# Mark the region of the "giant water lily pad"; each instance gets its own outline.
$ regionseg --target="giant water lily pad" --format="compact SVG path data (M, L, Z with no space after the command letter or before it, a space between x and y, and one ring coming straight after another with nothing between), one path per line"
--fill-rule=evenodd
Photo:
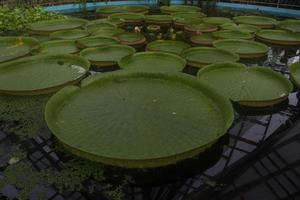
M117 25L116 25L112 23L106 22L95 20L87 24L86 29L89 31L87 32L93 33L101 29L106 28L117 28Z
M226 23L220 26L221 28L226 30L230 30L234 31L234 30L246 32L250 33L254 33L260 30L260 28L256 26L247 24L238 24L238 25L234 23Z
M34 23L29 26L29 30L31 34L42 35L48 35L56 31L67 30L73 29L80 28L84 27L87 23L88 21L86 20L74 18L69 18L65 19L61 19L42 21Z
M119 43L118 40L117 40L113 38L107 37L95 36L91 36L93 37L89 37L77 40L76 43L77 47L81 49L85 48L96 47L106 46L108 45L117 44Z
M209 148L225 134L233 122L233 108L228 100L188 75L181 74L153 73L123 71L94 76L83 81L80 87L71 86L63 89L54 95L47 104L45 114L48 127L62 144L72 153L83 158L110 165L128 168L151 168L169 165L195 156Z
M242 39L249 40L254 38L254 35L250 34L252 33L246 32L245 32L237 30L223 30L215 32L214 31L213 35L218 38L221 39Z
M124 30L119 28L113 28L105 27L107 28L102 28L94 32L92 35L102 37L112 37L117 34L124 32Z
M34 50L38 48L39 48L39 43L36 39L28 37L0 37L0 63L3 62L8 61L28 55Z
M117 26L118 27L123 27L125 24L124 20L117 18L99 18L101 19L97 19L90 22L93 22L100 23L100 22L113 24Z
M291 79L295 85L299 88L300 88L300 62L297 62L290 66Z
M300 20L296 20L288 19L290 20L285 20L278 23L277 27L281 29L294 32L299 33L300 33Z
M231 19L224 17L205 17L207 18L203 18L203 21L206 23L211 24L220 25L231 22Z
M247 40L235 39L226 39L222 40L218 40L213 42L213 45L218 48L231 51L238 54L240 57L241 58L258 58L265 57L267 54L269 49L268 48L266 45L261 43Z
M296 33L288 31L282 30L262 30L256 33L256 38L261 41L271 44L278 45L282 45L295 46L300 45L300 33Z
M193 47L183 51L182 56L184 58L187 60L188 65L201 68L202 67L209 64L223 62L235 62L239 60L239 56L236 54L232 52L226 50L209 47Z
M63 54L56 55L50 55L34 56L20 59L1 64L0 67L0 93L10 94L17 95L35 95L40 94L51 93L56 91L67 85L78 83L81 79L85 77L89 68L89 64L87 60L78 56Z
M98 67L107 67L116 65L119 60L124 57L132 54L135 53L135 49L132 47L125 45L111 45L109 46L92 48L88 48L80 52L80 55L90 61L91 64Z
M203 22L202 18L198 17L183 18L179 17L174 17L174 26L177 28L184 28L184 26L191 24L198 24Z
M201 8L199 7L187 5L172 5L168 6L162 6L160 7L160 11L165 14L170 14L180 12L197 12L201 11Z
M239 24L246 24L253 25L257 26L261 28L273 28L277 23L276 19L271 18L267 17L259 16L238 16L233 18L234 21Z
M165 40L156 40L156 41L149 43L146 48L149 51L156 51L167 52L177 54L181 54L183 50L184 50L190 47L190 45L186 43L181 41Z
M201 12L192 12L186 11L188 12L179 12L171 13L171 17L172 16L175 18L192 18L196 17L201 18L206 17L206 14L205 14Z
M162 26L167 26L172 24L173 22L173 17L169 15L149 15L145 17L145 22L148 24L152 24Z
M188 24L184 26L184 30L188 32L195 33L200 33L213 32L218 30L218 27L217 26L213 24L203 23L199 22L201 23L196 23Z
M198 72L198 78L206 83L225 96L231 99L232 101L240 103L242 105L253 107L264 107L276 104L283 101L288 98L289 93L292 91L292 85L289 80L282 75L268 68L260 67L254 67L248 68L242 64L226 63L221 63L208 66L204 68Z
M214 34L209 33L205 33L203 34L197 35L193 35L190 39L191 42L193 46L200 46L202 45L207 46L211 46L213 45L213 41L217 40L217 38L212 35Z
M140 33L132 32L124 32L114 35L114 37L122 44L128 45L136 47L142 45L144 45L146 41L146 39L144 35Z
M51 40L53 41L49 41L41 43L41 48L40 52L42 53L51 54L74 54L78 52L79 51L74 40Z
M116 13L126 13L130 12L135 13L147 14L149 9L149 7L148 6L140 5L127 5L123 6L107 6L98 8L96 11L100 16L102 16L106 17Z
M167 72L171 72L182 71L186 65L186 61L179 56L178 56L174 54L162 52L142 52L140 53L136 53L130 56L125 57L120 60L119 65L121 68L130 70L143 71L154 71Z
M142 14L134 13L115 13L117 14L113 14L109 16L109 19L117 19L115 18L123 20L125 23L134 24L139 24L143 22L144 21L144 17L146 17Z
M86 37L89 35L89 32L85 30L77 29L72 30L60 31L59 31L51 33L50 36L51 39L55 39L68 40L72 40L81 38Z

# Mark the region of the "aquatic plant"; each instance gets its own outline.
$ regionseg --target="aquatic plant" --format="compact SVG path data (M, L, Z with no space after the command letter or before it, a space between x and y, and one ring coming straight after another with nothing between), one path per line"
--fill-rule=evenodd
M24 7L17 7L11 8L7 6L1 6L0 9L0 35L18 35L24 33L27 29L30 23L46 20L67 18L68 17L58 13L45 11L42 7L32 7L28 8Z

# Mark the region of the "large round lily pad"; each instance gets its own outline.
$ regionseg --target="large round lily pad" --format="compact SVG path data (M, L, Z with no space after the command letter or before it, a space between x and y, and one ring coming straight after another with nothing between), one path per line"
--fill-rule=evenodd
M74 54L80 51L78 49L74 40L52 40L50 41L49 41L41 43L41 47L40 51L41 53L52 54Z
M254 33L260 30L260 28L256 26L247 24L238 24L238 25L234 23L226 23L220 26L221 28L226 30L230 30L234 31L234 30L246 32L250 33Z
M171 17L172 16L175 18L192 18L196 17L201 18L206 17L206 14L205 14L201 12L190 12L186 11L188 12L179 12L171 13Z
M281 29L293 32L300 33L300 20L296 20L288 19L290 20L285 20L278 23L277 27Z
M75 30L58 31L51 33L50 36L51 39L55 39L68 40L72 40L82 38L89 36L89 32L85 30L77 29L73 29Z
M134 13L115 13L117 14L113 14L109 16L109 19L117 19L115 18L123 20L125 23L130 24L139 24L143 22L144 21L144 17L146 17L142 14Z
M224 17L205 17L207 18L203 18L203 21L206 23L211 24L220 25L231 22L231 19Z
M143 52L139 53L136 53L130 56L125 57L120 60L119 62L119 66L124 69L139 71L150 71L171 72L182 71L186 65L186 61L184 59L177 55L169 53L161 52Z
M207 46L211 46L213 45L213 41L217 40L217 38L212 35L214 34L210 33L202 33L204 34L197 35L193 35L190 39L191 42L193 46L202 46L200 45Z
M9 61L18 58L23 57L28 55L34 50L39 48L39 44L38 40L35 39L30 37L0 37L0 63L3 62Z
M30 25L29 28L30 33L36 35L48 35L56 31L67 30L79 28L83 28L87 23L88 21L86 20L74 18L68 18L66 19L60 19L43 21L37 22Z
M117 28L117 25L116 25L112 23L106 22L95 20L87 24L86 28L88 31L89 32L93 34L95 32L101 29L106 28Z
M188 32L195 33L199 33L214 32L218 30L218 29L217 25L205 23L203 23L199 22L201 23L196 23L188 24L184 26L184 30Z
M225 96L229 98L233 101L249 107L264 107L273 105L283 101L288 98L289 93L292 91L292 85L289 80L279 73L275 72L269 68L261 67L254 67L248 68L242 64L232 63L218 63L206 67L202 69L198 72L198 78L206 83Z
M254 38L254 35L248 32L238 31L240 30L223 30L215 32L214 31L213 35L218 38L221 39L242 39L249 40Z
M93 37L89 37L77 40L76 43L77 47L81 49L85 48L96 47L106 46L108 45L117 44L119 43L118 40L114 39L115 38L108 37L92 36Z
M92 35L102 37L112 37L117 34L124 32L124 30L119 28L112 28L106 27L108 28L102 28L94 32Z
M238 16L233 18L234 21L239 24L246 24L253 25L257 26L261 28L273 28L277 23L276 19L271 18L267 17L259 16Z
M165 40L156 40L156 41L149 43L146 47L147 50L150 51L156 51L167 52L177 54L181 54L183 50L184 50L190 47L190 45L186 43L181 41Z
M107 67L116 65L119 60L124 57L132 54L135 53L135 49L132 47L125 45L111 45L109 46L92 48L88 48L80 52L80 55L88 60L93 65L99 67Z
M202 18L198 17L183 18L179 17L174 17L174 27L178 28L182 28L182 29L187 25L192 24L196 24L203 23L203 22Z
M288 31L282 30L262 30L256 33L256 38L261 41L264 42L271 44L278 45L296 46L300 45L300 34Z
M172 24L173 22L173 17L169 15L149 15L145 17L145 22L148 24L152 24L162 26L168 26Z
M72 153L83 158L110 165L128 168L151 168L169 165L195 156L209 148L219 140L227 132L233 121L233 108L228 100L188 75L180 74L152 73L123 71L94 76L83 81L80 87L70 86L56 93L47 104L45 114L47 125L60 142Z
M132 46L137 47L145 44L146 40L145 36L143 34L134 32L123 32L115 35L113 36L122 44L128 45Z
M226 39L222 40L218 40L213 42L213 46L218 48L231 51L238 54L240 57L241 58L258 58L265 57L267 54L269 49L268 48L266 45L261 43L247 40L235 39Z
M291 79L294 84L299 88L300 88L300 62L299 62L292 64L290 67Z
M126 13L130 12L134 13L147 14L149 9L149 7L148 6L140 5L127 5L123 6L106 6L98 8L97 8L96 12L101 16L106 17L116 13Z
M162 6L160 7L160 11L165 14L170 14L180 12L197 12L201 11L201 8L199 7L187 5L172 5L168 6Z
M87 60L81 57L72 55L64 54L59 54L57 55L48 55L34 56L23 58L17 60L4 63L0 65L0 93L10 94L15 95L33 95L51 93L56 91L67 85L78 83L80 80L86 76L89 68L89 64Z
M90 22L93 22L100 23L100 22L113 24L117 26L118 27L123 27L125 24L124 20L117 18L99 18L101 19L97 19Z
M224 40L218 40L213 42L214 47L215 47L226 50L231 51L238 54L240 57L241 58L259 58L263 57L267 55L269 50L268 46L265 45L261 43L247 40L235 39L226 39Z
M212 47L193 47L183 51L182 56L184 58L187 60L188 65L201 68L202 67L209 64L223 62L235 62L239 60L239 56L236 54L232 52L226 50L214 48Z

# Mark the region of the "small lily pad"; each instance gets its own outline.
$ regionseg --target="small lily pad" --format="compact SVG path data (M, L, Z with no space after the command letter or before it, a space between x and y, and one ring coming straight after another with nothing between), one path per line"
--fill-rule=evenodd
M51 33L58 31L75 29L79 28L83 28L87 23L89 21L85 20L76 18L69 18L65 19L59 19L42 21L34 23L29 26L29 30L31 34L36 35L48 35Z
M251 33L255 33L260 30L260 28L256 26L247 24L238 24L238 25L234 23L226 23L220 26L222 29L229 30L235 30Z
M278 45L291 46L296 46L300 45L300 34L298 33L282 30L262 30L256 33L256 38L261 41L270 44Z
M254 35L248 32L238 31L240 30L223 30L215 32L214 31L213 35L218 38L221 39L242 39L249 40L254 38Z
M113 37L117 34L124 32L124 30L119 28L115 28L105 27L107 28L102 28L96 31L92 34L93 36L106 37Z
M203 22L210 24L218 25L218 26L223 24L231 22L231 19L224 17L205 17L207 18L203 18Z
M145 17L145 22L148 24L152 24L162 26L168 26L172 24L173 22L173 17L169 15L149 15Z
M87 48L80 52L80 55L90 61L91 64L98 67L106 67L113 66L117 64L119 60L126 56L133 55L131 54L135 53L135 49L129 46L125 45L110 45L110 46L91 48Z
M113 24L118 27L119 27L119 28L124 26L125 24L124 20L117 18L99 18L101 19L97 19L90 22L95 23L99 23L101 22L106 23Z
M190 38L190 39L193 46L203 46L201 45L207 46L211 46L213 45L213 41L217 40L217 38L212 35L214 34L208 33L202 33L204 34L194 35Z
M146 40L145 36L141 33L131 32L124 32L114 35L114 37L122 44L133 46L137 46L144 45L146 41Z
M50 36L51 39L70 40L73 40L86 37L89 36L89 32L85 30L77 29L75 29L73 30L59 31L51 33Z
M119 62L119 66L124 69L128 70L143 71L149 71L158 72L156 71L165 72L173 72L182 71L186 65L186 61L184 59L177 55L169 53L161 52L141 52L122 58Z
M289 20L280 21L277 26L278 28L289 31L297 33L300 33L300 20L296 20L288 19Z
M50 41L49 41L41 43L41 47L40 51L41 53L52 54L74 54L78 52L79 52L79 50L76 45L75 40L52 40Z
M35 38L27 37L12 37L6 36L8 37L0 37L0 63L12 60L29 55L30 55L32 51L38 49L39 47L39 42Z
M34 95L51 93L57 91L63 87L69 85L77 83L86 76L89 68L89 64L87 60L81 57L73 55L63 54L59 54L57 55L41 55L28 57L0 64L0 93L15 95Z
M277 23L276 19L270 18L271 17L255 16L238 16L233 18L234 22L235 22L239 24L246 24L253 25L257 26L261 28L273 28Z
M119 43L118 40L115 39L110 37L90 36L92 37L89 37L77 40L76 43L77 47L81 49L93 47L98 47L110 45L114 44L118 44Z
M178 17L174 17L174 26L178 28L184 28L184 26L191 24L203 23L203 22L202 18L196 17L184 18Z
M203 23L202 22L198 23L188 24L184 26L184 30L188 32L195 33L201 33L214 32L218 30L218 29L217 25L213 24Z
M147 14L149 9L149 7L148 6L140 5L125 5L123 6L106 6L97 8L96 13L101 16L106 17L116 13L127 13L129 12L134 13Z
M214 48L212 47L193 47L183 51L182 56L184 58L187 60L188 65L195 67L201 68L206 65L214 63L227 62L235 62L239 60L239 56L236 54L232 52L226 50Z
M162 6L160 7L160 11L165 14L169 14L181 12L197 12L201 11L201 8L199 7L187 5L172 5L168 6Z
M201 12L192 12L186 11L188 12L179 12L171 13L172 16L176 18L192 18L196 17L201 18L206 17L206 14L205 14Z
M116 28L118 27L114 24L108 22L104 22L95 20L87 24L86 28L88 32L93 33L99 30L99 29L106 28Z
M279 73L275 72L269 68L261 67L252 67L248 68L242 64L232 63L219 63L217 64L209 65L202 69L198 73L198 78L206 83L217 91L221 93L225 96L229 98L233 101L245 106L254 107L264 107L273 105L281 102L287 99L290 92L292 92L292 85L289 80Z
M113 14L109 16L109 19L116 19L114 18L120 19L126 23L133 24L139 24L143 22L145 17L143 14L133 13L115 13L117 14Z
M156 51L172 53L180 55L182 52L184 50L190 47L190 45L186 43L181 41L165 40L156 40L156 41L149 43L146 48L148 52L149 51Z
M231 51L238 54L240 57L241 58L259 58L267 56L269 49L266 45L261 43L247 40L235 39L225 39L223 40L218 40L213 42L214 47L216 47L222 49Z

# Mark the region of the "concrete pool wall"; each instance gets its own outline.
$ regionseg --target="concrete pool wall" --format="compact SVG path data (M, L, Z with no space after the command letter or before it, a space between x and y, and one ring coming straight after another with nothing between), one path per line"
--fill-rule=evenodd
M300 10L296 10L292 9L263 6L261 6L248 4L228 3L221 2L217 2L217 8L220 9L229 9L234 10L251 11L262 12L268 14L277 16L293 18L299 18L300 20ZM86 8L88 11L92 11L96 9L97 7L113 5L148 5L151 7L156 7L158 4L158 0L134 0L130 1L110 1L106 2L88 3L86 4ZM51 12L52 11L63 13L70 13L79 12L81 9L80 5L76 4L67 4L63 5L49 6L45 7L46 10ZM184 0L172 0L170 1L171 5L177 5L184 4Z

